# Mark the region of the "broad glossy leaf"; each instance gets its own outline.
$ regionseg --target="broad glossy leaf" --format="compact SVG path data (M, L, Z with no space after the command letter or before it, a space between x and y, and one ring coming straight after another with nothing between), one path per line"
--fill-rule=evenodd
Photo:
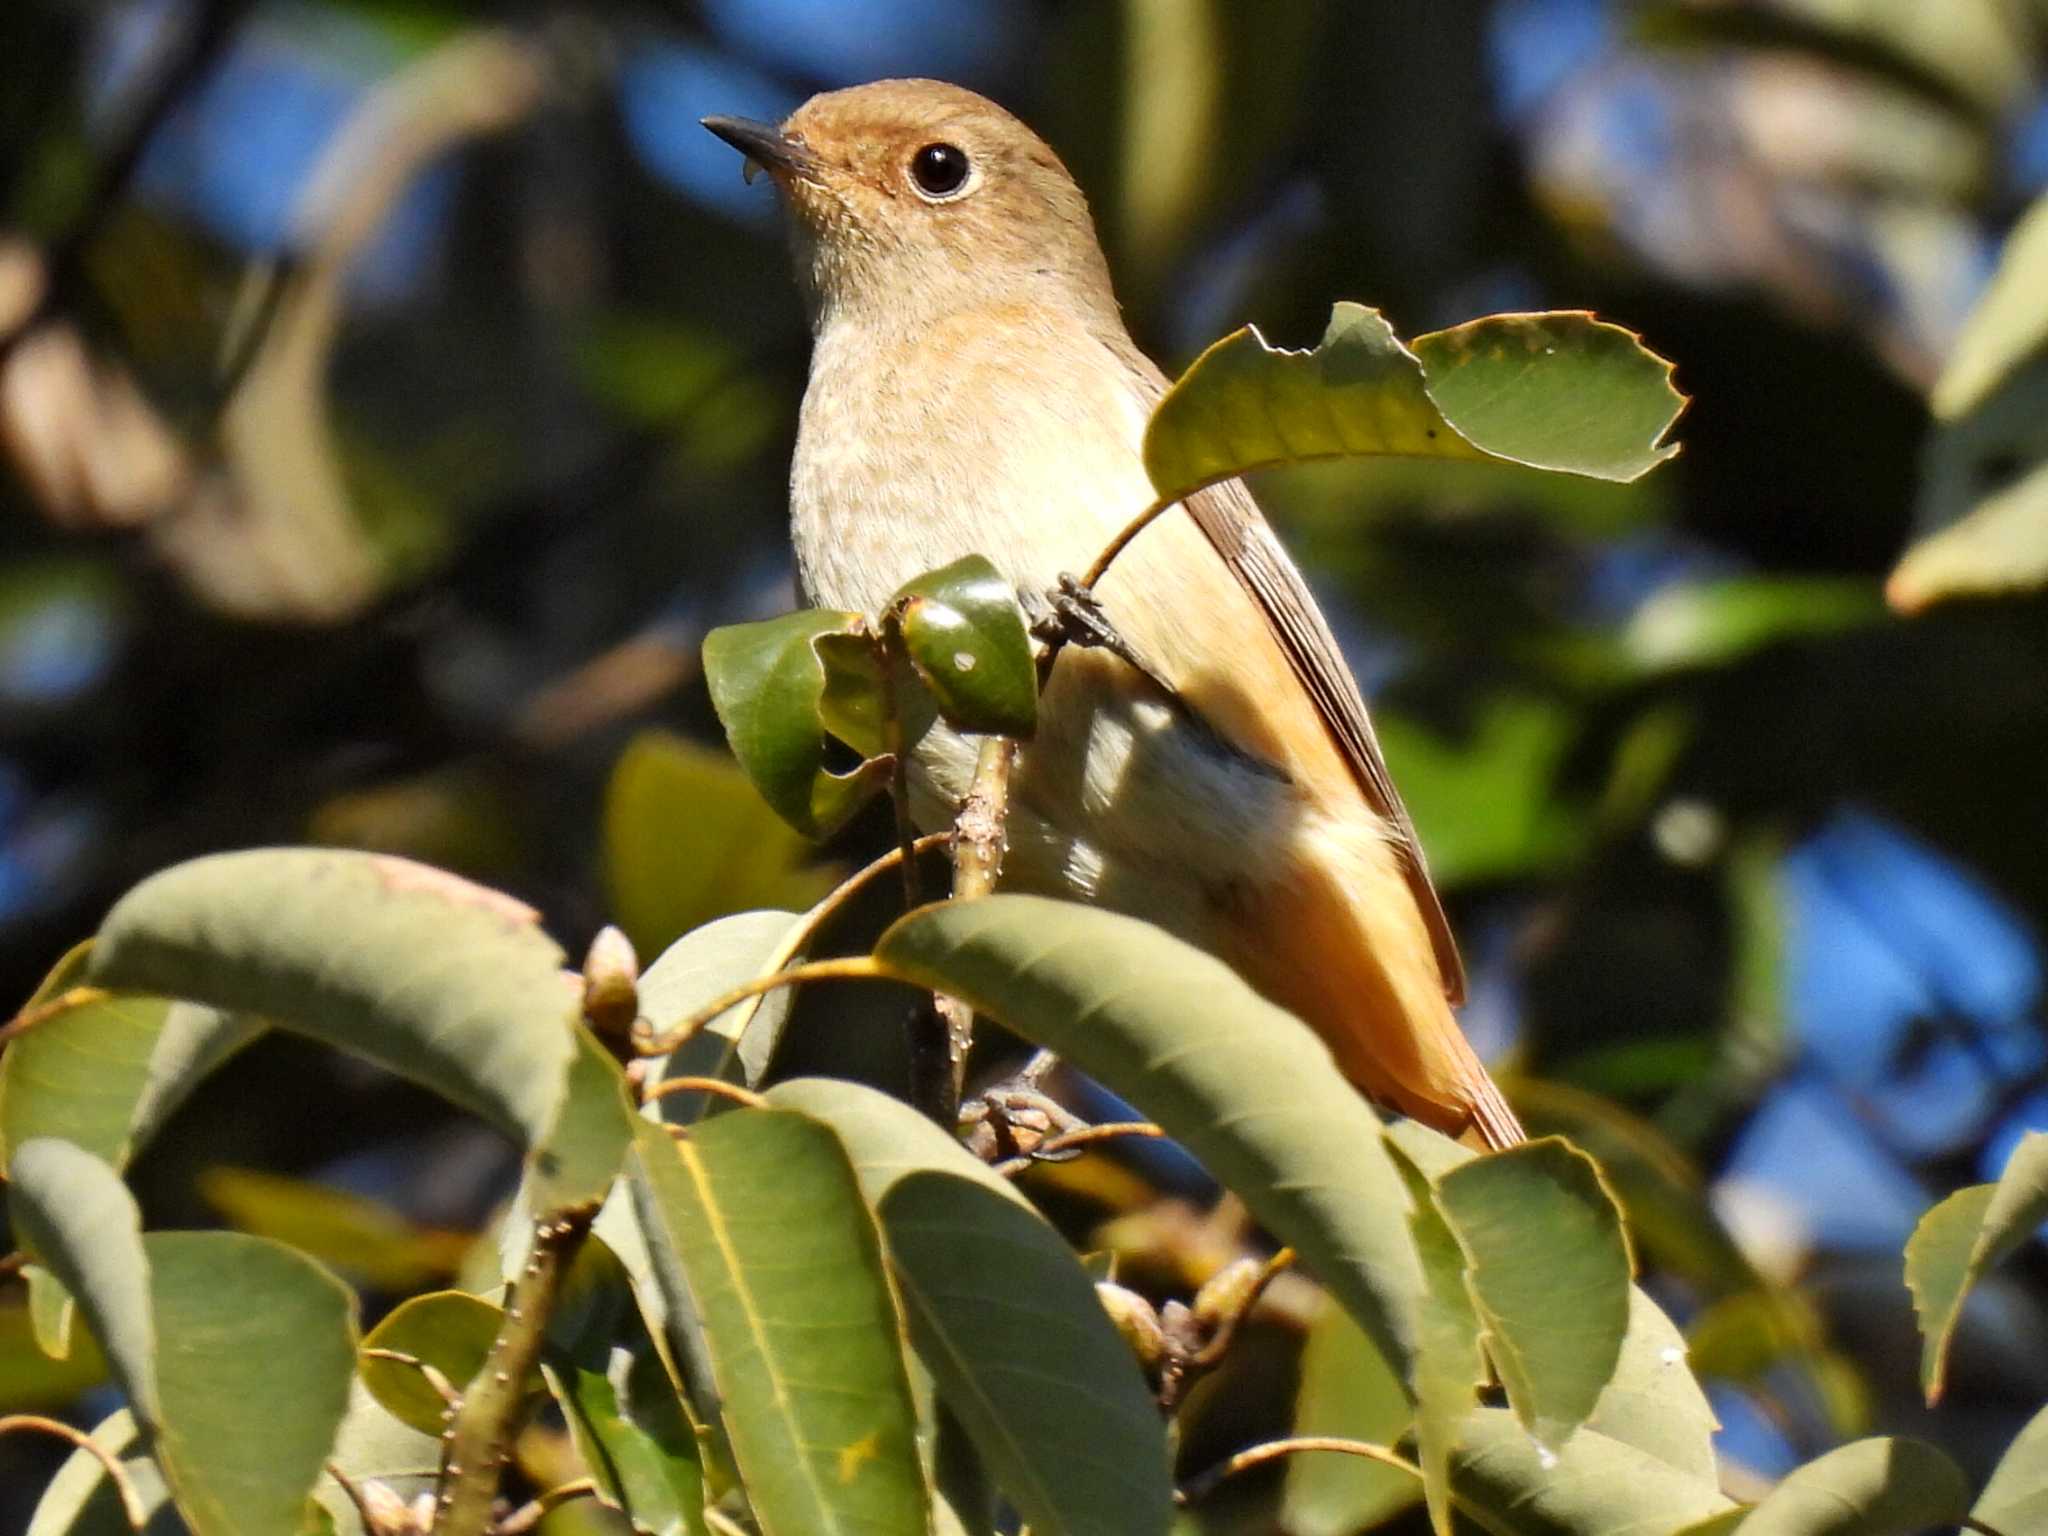
M1015 591L986 558L974 555L916 578L899 589L887 609L896 615L905 648L947 722L963 732L1027 738L1035 732L1038 678L1026 622Z
M1948 1348L1966 1295L1983 1274L2023 1244L2048 1217L2048 1132L2029 1132L2015 1148L1998 1183L1959 1189L1923 1216L1905 1250L1905 1273L1923 1335L1921 1382L1930 1405L1939 1399L1943 1390Z
M342 850L266 849L201 857L151 877L123 897L109 914L87 963L86 978L96 985L196 1000L232 1012L257 1015L378 1062L484 1117L532 1146L544 1139L562 1102L579 999L561 975L562 952L536 924L533 912L506 896L409 860Z
M900 1328L875 1229L839 1140L826 1126L793 1111L742 1108L702 1122L679 1141L649 1121L637 1123L635 1155L655 1196L663 1240L679 1260L702 1323L734 1456L764 1536L828 1536L857 1532L924 1536L931 1506L915 1444L915 1414L900 1343Z
M1395 1161L1413 1201L1409 1220L1426 1283L1419 1307L1419 1337L1412 1371L1417 1459L1422 1469L1422 1489L1435 1531L1450 1536L1450 1461L1463 1423L1474 1406L1485 1368L1481 1347L1481 1326L1467 1281L1465 1260L1428 1175L1429 1154L1419 1160L1413 1149L1421 1138L1391 1139ZM1463 1152L1446 1138L1435 1138L1439 1146Z
M150 1274L142 1243L140 1212L125 1184L103 1160L69 1142L41 1137L18 1148L9 1174L8 1205L10 1223L25 1248L68 1290L119 1384L146 1424L159 1421L155 1364L157 1337L150 1297Z
M1624 330L1578 313L1496 316L1419 339L1411 352L1377 312L1355 303L1337 304L1322 342L1310 352L1275 349L1251 326L1211 345L1162 399L1147 430L1144 452L1148 473L1161 496L1184 496L1206 484L1256 469L1313 459L1382 454L1519 463L1613 480L1634 480L1677 450L1660 442L1684 402L1670 383L1670 367Z
M370 1356L368 1351L383 1350L409 1356L435 1368L458 1393L465 1388L484 1364L504 1320L502 1308L483 1298L462 1291L444 1290L411 1297L387 1314L363 1340L358 1370L364 1386L383 1408L414 1430L437 1436L445 1429L447 1404L417 1366Z
M441 1445L438 1439L403 1424L375 1401L359 1379L351 1385L348 1406L336 1438L332 1461L354 1480L375 1479L383 1483L408 1502L436 1486ZM315 1502L333 1523L337 1536L368 1536L355 1505L330 1475L316 1484Z
M570 1066L561 1110L545 1141L532 1155L528 1195L531 1209L541 1214L600 1203L618 1176L631 1137L631 1124L638 1115L619 1063L586 1026L578 1022L573 1027L576 1054Z
M1287 1243L1373 1337L1405 1381L1410 1375L1422 1274L1408 1225L1409 1194L1386 1149L1380 1120L1338 1073L1325 1046L1299 1021L1259 997L1223 963L1141 921L1096 909L1028 896L999 894L972 902L928 906L896 922L873 952L886 971L913 984L950 993L1104 1083L1166 1129Z
M845 775L828 771L828 664L820 643L831 637L859 637L866 633L867 621L858 614L805 609L770 620L716 629L706 636L702 652L712 701L739 765L775 812L806 837L823 838L842 825L886 782L887 766L872 756ZM843 664L832 675L841 691L861 681ZM876 671L871 686L883 686Z
M2048 197L2041 197L2008 235L1995 274L1962 328L1930 399L1935 415L1946 420L1959 419L1982 404L2015 368L2048 346Z
M806 907L831 887L832 873L811 863L812 849L768 804L730 756L664 731L643 731L628 743L613 769L603 806L604 874L614 919L628 932L642 956L653 954L723 914L754 907Z
M2048 1408L2044 1408L2024 1427L2005 1452L1970 1514L1986 1527L2009 1536L2013 1532L2048 1530Z
M330 1274L284 1246L236 1232L160 1232L145 1236L158 1338L157 1381L163 1416L154 1446L180 1510L197 1536L234 1536L294 1529L334 1444L346 1407L355 1363L354 1296Z
M66 1281L138 1417L151 1430L153 1452L194 1536L236 1536L249 1531L295 1531L340 1423L354 1366L354 1298L333 1276L282 1245L237 1233L139 1233L132 1198L106 1163L67 1143L41 1139L19 1149L10 1192L10 1213L41 1257Z
M117 1493L98 1458L83 1449L75 1449L43 1491L24 1536L134 1536ZM172 1536L183 1531L159 1469L142 1446L140 1432L131 1411L123 1407L97 1425L91 1432L92 1441L118 1458L147 1513L145 1536Z
M1874 1438L1841 1447L1791 1472L1757 1505L1739 1527L1744 1536L1912 1536L1930 1527L1954 1525L1969 1508L1970 1496L1965 1478L1946 1454L1923 1442L1901 1438Z
M667 949L643 974L639 982L640 1014L659 1036L693 1015L700 1006L765 971L800 917L789 911L739 912L688 933ZM656 1081L678 1076L711 1077L755 1087L760 1083L795 1000L795 988L784 988L726 1010L653 1065ZM675 1124L696 1120L711 1106L707 1094L671 1094L657 1101L662 1118Z
M1354 1320L1340 1306L1325 1304L1308 1330L1302 1349L1292 1433L1298 1436L1334 1436L1390 1446L1399 1441L1415 1415L1404 1387ZM1349 1536L1373 1528L1417 1502L1422 1485L1406 1472L1357 1457L1331 1454L1289 1457L1281 1501L1281 1526L1295 1536Z
M1736 1509L1713 1479L1690 1475L1639 1449L1584 1427L1557 1453L1541 1448L1509 1410L1478 1409L1465 1421L1451 1474L1458 1505L1482 1511L1490 1519L1481 1526L1523 1536L1632 1536L1668 1532Z
M705 1530L703 1478L687 1422L672 1397L664 1404L650 1390L637 1410L629 1406L614 1378L591 1362L543 1362L542 1370L561 1409L578 1452L596 1484L601 1501L626 1515L635 1531L655 1536L698 1536ZM661 1393L670 1391L665 1381L658 1384Z
M1436 1180L1436 1198L1466 1259L1466 1282L1485 1332L1486 1346L1521 1421L1544 1443L1555 1450L1590 1414L1614 1370L1628 1322L1633 1264L1618 1208L1591 1158L1557 1138L1546 1138L1461 1164Z
M1158 1536L1169 1528L1172 1507L1165 1434L1155 1403L1067 1243L1011 1186L910 1106L862 1085L808 1078L776 1086L769 1099L830 1125L845 1147L864 1196L877 1214L914 1345L947 1404L963 1424L994 1477L1033 1530L1048 1536Z
M120 1169L199 1081L260 1032L262 1026L199 1006L146 996L115 996L84 1002L38 1024L0 1051L0 1170L5 1170L13 1148L38 1135L71 1140ZM82 982L90 941L64 956L29 1005L45 1004Z

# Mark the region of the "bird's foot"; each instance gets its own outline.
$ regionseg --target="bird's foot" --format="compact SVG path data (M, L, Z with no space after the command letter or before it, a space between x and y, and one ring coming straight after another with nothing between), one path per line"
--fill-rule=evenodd
M1094 590L1069 573L1061 573L1056 587L1044 595L1044 605L1032 625L1033 636L1051 646L1071 644L1084 649L1105 649L1145 676L1163 691L1169 694L1173 691L1114 624Z

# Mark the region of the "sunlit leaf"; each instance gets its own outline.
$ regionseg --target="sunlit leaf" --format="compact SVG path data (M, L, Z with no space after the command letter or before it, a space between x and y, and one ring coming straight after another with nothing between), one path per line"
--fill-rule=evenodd
M170 1232L139 1235L131 1197L106 1163L67 1143L43 1139L19 1149L10 1190L10 1213L43 1258L65 1280L138 1416L150 1428L153 1451L194 1536L242 1536L243 1532L296 1530L341 1422L355 1359L354 1297L328 1273L283 1245L238 1233Z
M770 1100L830 1124L845 1147L864 1195L877 1214L913 1342L947 1406L957 1415L999 1484L1035 1532L1139 1536L1166 1532L1172 1511L1166 1439L1156 1405L1067 1243L1011 1186L910 1106L862 1085L805 1078L776 1086Z
M1309 352L1274 349L1250 326L1212 345L1188 370L1157 406L1145 438L1145 462L1157 492L1172 497L1250 470L1306 460L1381 453L1447 459L1494 459L1614 480L1634 480L1677 450L1661 441L1684 401L1670 383L1670 367L1625 330L1579 313L1494 316L1418 339L1411 352L1376 311L1349 302L1336 306L1322 342Z
M664 1241L679 1261L700 1316L735 1458L764 1536L822 1536L858 1532L923 1536L929 1520L929 1497L915 1447L915 1419L896 1315L876 1232L843 1149L829 1128L791 1111L740 1109L703 1121L677 1142L661 1127L640 1120L634 1155L655 1195Z
M1356 1323L1337 1305L1325 1305L1310 1328L1303 1343L1292 1433L1298 1436L1331 1436L1393 1446L1415 1416L1404 1387ZM1281 1502L1282 1525L1296 1536L1348 1536L1373 1528L1418 1501L1422 1485L1406 1472L1358 1457L1332 1454L1289 1457Z
M1484 1511L1513 1536L1640 1536L1646 1532L1667 1532L1735 1509L1714 1478L1700 1478L1676 1469L1651 1454L1583 1427L1557 1452L1544 1449L1508 1410L1478 1409L1466 1420L1452 1472L1452 1485L1460 1505Z
M1982 1275L2017 1249L2048 1219L2048 1132L2035 1131L2022 1137L1997 1184L1974 1185L1951 1194L1923 1217L1905 1248L1905 1274L1923 1335L1920 1381L1930 1405L1943 1394L1948 1349L1966 1296Z
M1417 1458L1422 1470L1422 1489L1435 1531L1448 1536L1452 1455L1484 1374L1480 1321L1467 1279L1466 1262L1432 1182L1430 1154L1416 1155L1415 1138L1391 1139L1395 1146L1394 1159L1413 1201L1409 1220L1426 1283L1418 1310L1418 1342L1412 1371Z
M405 1356L434 1368L458 1394L471 1382L484 1364L505 1318L501 1307L464 1291L444 1290L411 1297L387 1314L362 1341L359 1373L366 1388L381 1406L410 1427L438 1437L446 1427L448 1405L419 1366L371 1354L375 1350Z
M56 1136L87 1148L119 1169L138 1150L200 1080L258 1034L262 1026L195 1005L144 996L91 997L34 1026L0 1052L0 1170L4 1170L13 1148L36 1136ZM40 1007L81 983L90 947L81 944L61 961L27 1006Z
M1743 1536L1914 1536L1930 1527L1954 1525L1971 1505L1966 1479L1946 1454L1923 1442L1900 1437L1862 1440L1832 1451L1790 1473L1757 1505L1740 1527Z
M562 952L537 925L531 911L501 894L405 859L340 850L269 849L207 856L151 876L115 904L86 963L86 977L96 985L196 1000L236 1013L255 1014L378 1062L492 1121L531 1145L546 1138L564 1097L578 998L561 976Z
M1719 665L1779 640L1832 633L1882 620L1884 611L1878 592L1864 579L1746 575L1665 587L1642 604L1629 623L1625 642L1637 663L1652 670Z
M975 555L920 576L901 587L888 605L900 625L904 646L946 720L960 731L1028 738L1036 728L1037 674L1026 620L1014 589L984 557Z
M1466 1259L1466 1281L1485 1332L1486 1346L1521 1420L1539 1440L1555 1450L1591 1414L1614 1369L1628 1323L1632 1262L1619 1210L1591 1158L1557 1138L1544 1138L1461 1164L1436 1180L1436 1197ZM1569 1296L1571 1305L1560 1309L1557 1298Z
M1405 1380L1409 1376L1422 1276L1407 1223L1408 1193L1387 1152L1379 1119L1338 1073L1326 1047L1299 1021L1260 998L1223 963L1143 922L1097 909L1021 895L926 907L900 920L880 938L874 956L892 976L954 995L1105 1084L1162 1126L1243 1199L1264 1225L1299 1251L1310 1269L1363 1325Z
M2048 1407L2031 1419L2010 1444L1970 1513L1983 1528L2003 1533L2048 1529Z
M776 911L739 912L690 932L670 946L639 978L640 1013L656 1036L667 1033L709 1001L765 971L799 917L795 913ZM717 1078L758 1087L795 999L795 988L784 988L725 1010L670 1053L651 1062L652 1076L658 1081L680 1076ZM698 1119L712 1103L708 1094L670 1093L657 1101L662 1118L676 1124Z
M1932 392L1931 403L1936 416L1956 421L1981 405L2018 366L2048 345L2048 197L2041 197L2014 227L2006 240L1993 279L1966 320Z
M717 629L706 636L703 649L706 677L714 705L736 759L768 804L791 826L809 838L823 838L842 825L885 783L887 766L872 756L844 774L827 769L830 727L825 709L829 681L834 675L844 683L851 675L845 665L830 673L822 642L833 637L858 637L866 632L866 620L857 614L804 609L778 618Z
M832 873L811 864L811 846L780 818L729 757L664 731L646 731L635 736L619 757L605 795L603 811L604 870L612 917L629 935L642 955L651 955L724 914L759 907L806 907L831 887Z

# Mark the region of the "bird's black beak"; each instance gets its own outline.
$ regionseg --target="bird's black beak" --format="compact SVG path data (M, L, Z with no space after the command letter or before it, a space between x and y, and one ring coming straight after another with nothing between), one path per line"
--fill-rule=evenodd
M776 125L742 117L715 115L701 118L702 126L741 152L746 158L745 176L750 182L756 168L764 168L772 174L787 174L808 177L817 165L816 159L805 146L785 135Z

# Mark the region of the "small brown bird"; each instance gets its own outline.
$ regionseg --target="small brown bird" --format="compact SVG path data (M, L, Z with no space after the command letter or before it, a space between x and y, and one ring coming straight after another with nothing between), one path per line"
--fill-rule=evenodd
M1153 522L1115 562L1094 595L1137 666L1106 649L1068 650L1057 663L1012 781L1006 887L1088 900L1150 920L1213 952L1319 1032L1348 1076L1375 1098L1437 1128L1496 1148L1520 1141L1522 1128L1454 1021L1463 970L1409 819L1389 778L1356 684L1306 586L1240 481L1228 481ZM1140 453L1146 423L1167 382L1126 333L1084 197L1056 156L1031 130L979 94L935 81L896 79L816 96L779 126L725 117L704 124L769 172L787 203L815 344L791 477L794 542L803 588L818 605L874 612L909 578L975 552L990 558L1036 608L1066 573L1082 571L1153 495ZM947 825L971 775L974 744L940 728L917 751L913 801L924 826Z

